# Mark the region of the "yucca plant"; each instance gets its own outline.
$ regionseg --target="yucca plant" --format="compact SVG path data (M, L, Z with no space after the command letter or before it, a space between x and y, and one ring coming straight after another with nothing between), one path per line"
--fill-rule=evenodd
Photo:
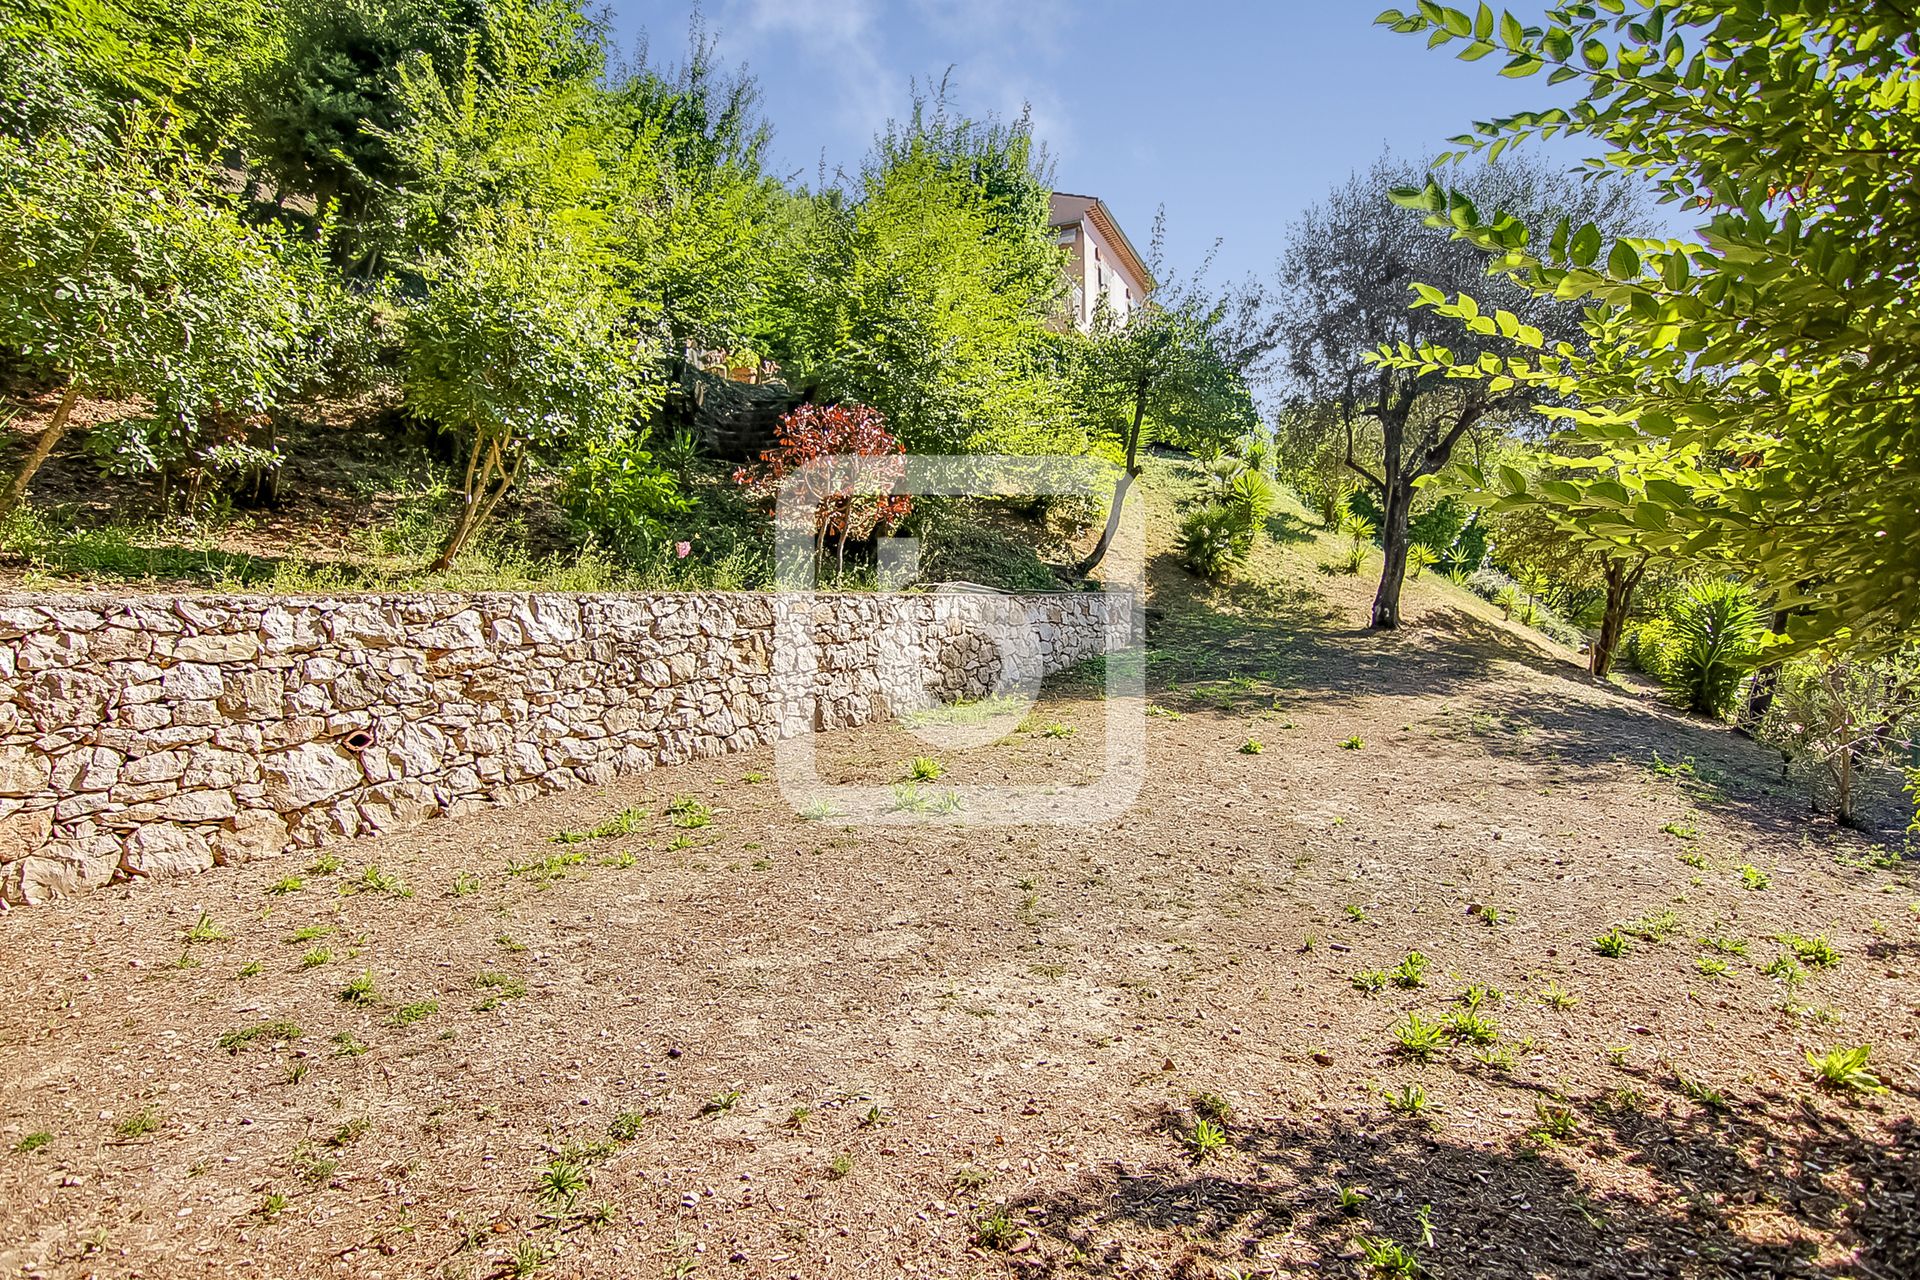
M1408 547L1407 560L1408 575L1414 580L1418 580L1426 569L1438 563L1440 555L1431 548L1422 543L1414 543Z
M1345 572L1356 575L1362 571L1377 528L1372 521L1359 514L1348 512L1342 517L1341 530L1349 537L1349 547L1340 565Z
M1231 477L1222 496L1223 504L1237 511L1250 527L1258 527L1271 513L1277 501L1277 489L1273 482L1260 471L1244 468Z
M1211 581L1220 581L1245 562L1252 550L1253 529L1240 510L1214 501L1194 510L1181 523L1177 537L1177 546L1184 564L1196 574Z
M1732 711L1742 682L1756 662L1764 632L1760 611L1750 591L1744 585L1724 579L1711 579L1695 584L1675 608L1671 617L1670 643L1672 647L1667 669L1660 674L1674 698L1691 712L1722 720Z

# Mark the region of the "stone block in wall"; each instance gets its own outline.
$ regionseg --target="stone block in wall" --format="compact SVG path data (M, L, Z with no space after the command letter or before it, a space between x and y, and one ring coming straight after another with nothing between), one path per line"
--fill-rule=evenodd
M331 744L315 742L265 756L261 761L261 773L269 806L282 813L304 809L339 795L365 782L365 775L358 760Z
M167 669L162 673L161 684L166 698L176 703L198 700L213 700L218 698L223 689L224 679L219 668L211 664L186 662Z
M45 755L23 746L0 746L0 796L13 797L39 797L49 791L52 761Z
M377 832L398 830L432 815L438 808L432 789L416 782L400 781L375 787L359 800L358 809L361 819L370 830Z
M222 713L231 719L250 720L277 717L282 714L286 688L284 675L279 669L255 669L226 675L217 704Z
M9 811L0 807L0 863L16 860L45 845L50 838L54 816L52 808L16 809ZM0 805L20 803L16 801L0 801Z
M288 824L278 813L250 808L231 817L211 836L210 846L216 865L238 865L255 860L279 855L287 845L289 835Z
M177 662L218 664L250 662L259 655L261 648L260 642L253 634L214 634L183 637L176 642L173 649L173 656Z
M0 900L25 905L39 905L101 887L110 882L115 866L114 857L89 858L76 851L67 853L44 853L25 856L0 868Z
M140 827L129 836L120 863L121 872L130 877L163 877L190 874L209 869L215 864L211 847L206 838L196 832L177 825L157 823Z

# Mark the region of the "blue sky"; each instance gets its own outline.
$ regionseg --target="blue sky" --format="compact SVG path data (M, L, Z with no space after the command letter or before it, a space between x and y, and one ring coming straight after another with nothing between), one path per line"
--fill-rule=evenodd
M1478 118L1553 101L1543 79L1509 81L1497 75L1497 58L1469 65L1371 24L1380 0L1173 0L705 0L703 14L726 62L746 64L762 85L779 168L811 182L824 152L828 165L854 165L887 119L905 111L912 79L936 80L950 68L957 104L965 113L1015 115L1028 103L1054 158L1056 187L1103 197L1144 252L1156 205L1167 207L1169 257L1180 272L1195 267L1215 238L1222 239L1215 276L1270 275L1287 223L1305 206L1386 147L1412 157L1438 150ZM690 0L611 0L614 28L623 47L644 33L655 65L675 63L685 49Z

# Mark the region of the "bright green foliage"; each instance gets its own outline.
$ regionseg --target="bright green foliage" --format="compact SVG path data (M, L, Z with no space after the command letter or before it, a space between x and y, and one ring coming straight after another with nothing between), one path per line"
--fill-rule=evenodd
M800 226L806 267L778 287L791 330L787 343L791 372L834 396L874 406L911 452L1078 452L1079 434L1070 430L1056 370L1060 339L1046 328L1064 284L1060 254L1048 225L1044 170L1027 121L989 126L949 116L942 100L917 100L905 122L880 137L853 190L817 198Z
M0 134L0 343L19 351L29 364L67 378L68 392L0 507L18 502L39 463L59 440L78 395L143 395L151 410L104 424L92 433L95 452L112 470L134 474L166 468L196 476L237 471L262 460L249 438L248 422L288 388L297 350L308 335L308 303L322 290L312 256L247 225L173 125L136 108L121 131L82 126L23 139Z
M164 111L198 147L212 149L224 136L252 77L274 57L263 0L10 0L0 12L0 43L7 51L0 70L0 131L10 132L30 118L40 127L51 123L43 90L50 78L66 82L83 101L113 117L132 109Z
M1878 1094L1889 1092L1888 1088L1868 1066L1872 1045L1861 1045L1852 1048L1839 1047L1817 1056L1809 1049L1804 1055L1820 1084L1831 1088Z
M1570 107L1523 112L1485 123L1458 142L1493 156L1521 139L1572 134L1592 141L1606 167L1640 175L1668 202L1702 212L1697 242L1608 237L1568 218L1542 240L1509 213L1488 217L1437 182L1395 194L1545 296L1591 302L1591 355L1514 332L1523 353L1490 362L1457 361L1443 348L1413 346L1386 353L1389 364L1436 367L1495 389L1532 383L1579 397L1564 413L1575 433L1629 469L1663 468L1668 476L1636 504L1596 485L1566 502L1568 518L1613 522L1631 505L1634 524L1681 556L1725 560L1766 581L1796 640L1883 649L1899 645L1920 619L1920 438L1920 289L1910 268L1920 257L1920 205L1913 200L1910 157L1920 140L1920 43L1911 14L1881 3L1760 4L1737 0L1663 0L1650 4L1556 4L1539 24L1482 6L1475 15L1433 4L1379 18L1396 30L1461 44L1464 59L1502 53L1505 74L1576 83L1580 94ZM1513 321L1429 289L1421 299L1472 328L1510 329Z
M1240 511L1221 502L1210 502L1190 512L1182 521L1175 536L1182 563L1195 573L1211 581L1220 581L1245 564L1252 551L1255 533L1253 526Z
M672 81L645 70L619 83L599 108L600 145L616 186L612 214L621 245L618 267L623 287L637 302L664 317L670 341L753 356L783 355L793 319L778 303L804 278L808 229L816 225L810 201L790 194L763 172L761 158L770 132L758 114L757 90L750 78L722 74L711 43L697 29L682 69Z
M595 34L569 0L497 0L477 8L471 32L438 30L433 40L459 39L458 55L451 63L422 51L404 59L391 73L393 125L371 117L363 131L388 152L382 163L396 185L378 233L409 257L444 249L452 238L482 229L488 210L535 209L582 236L579 250L603 258L610 220L602 202L606 176L596 148L594 79L603 70L603 53Z
M641 362L651 353L650 344L631 330L607 291L605 277L578 234L537 213L509 211L485 215L429 267L429 292L409 317L407 396L418 411L463 437L469 447L461 511L436 564L443 569L496 508L528 460L550 455L566 440L618 438L658 392L641 381Z
M355 222L367 215L380 189L398 181L404 172L386 132L400 126L414 107L402 69L419 62L451 81L467 66L489 78L525 68L501 65L499 43L479 37L490 16L496 24L507 14L560 10L564 7L531 0L289 0L268 27L276 52L249 81L245 107L250 130L267 171L288 190L311 193L323 218L336 211Z

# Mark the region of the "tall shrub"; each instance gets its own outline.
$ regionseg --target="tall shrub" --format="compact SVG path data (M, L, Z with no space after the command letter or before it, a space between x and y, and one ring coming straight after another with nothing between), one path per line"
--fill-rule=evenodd
M494 513L527 464L553 458L567 445L619 436L658 398L658 387L642 378L645 366L656 354L652 342L633 330L610 290L591 241L545 216L510 210L478 216L476 226L427 267L428 292L409 319L406 358L406 396L413 409L463 438L467 448L458 515L433 567L446 568Z

